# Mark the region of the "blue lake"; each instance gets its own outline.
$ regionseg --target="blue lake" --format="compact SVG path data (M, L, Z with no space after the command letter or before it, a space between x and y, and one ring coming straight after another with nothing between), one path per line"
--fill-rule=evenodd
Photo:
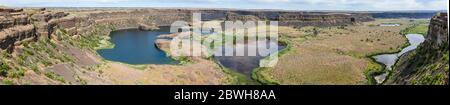
M97 53L105 59L108 60L120 62L130 64L176 64L177 62L169 58L164 52L159 49L154 45L154 41L156 40L158 35L164 34L168 34L170 32L162 31L143 31L136 29L126 29L114 31L110 33L111 42L115 45L113 49L103 49L97 50Z

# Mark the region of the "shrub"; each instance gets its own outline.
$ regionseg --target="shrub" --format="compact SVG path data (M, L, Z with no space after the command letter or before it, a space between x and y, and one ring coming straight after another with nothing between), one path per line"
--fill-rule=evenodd
M30 49L26 48L23 49L23 50L25 54L30 55L34 55L34 54Z
M13 72L10 72L6 75L9 77L16 78L23 77L25 74L25 70L19 68L18 70L17 68L17 70Z
M6 51L2 51L0 52L2 57L9 58L11 57L10 54L9 55Z
M65 83L65 80L61 77L52 72L46 72L45 74L48 78L59 81Z
M39 74L40 72L39 73L39 69L36 65L32 65L31 68L34 72Z
M53 65L51 64L53 63L47 60L42 60L42 64L43 64L48 67L49 66Z
M22 55L19 55L19 56L16 60L18 64L23 66L24 64L25 66L25 61L23 59Z
M2 82L7 85L13 85L13 82L11 80L7 79L3 79Z
M0 76L6 76L8 72L9 69L11 69L6 63L2 62L0 62Z

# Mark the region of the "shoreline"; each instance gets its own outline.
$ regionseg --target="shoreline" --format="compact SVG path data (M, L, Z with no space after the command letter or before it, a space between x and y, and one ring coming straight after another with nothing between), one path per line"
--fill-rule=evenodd
M372 71L368 71L369 73L367 78L370 78L369 81L371 84L376 85L380 85L385 83L387 79L391 76L392 72L397 64L401 57L415 50L415 49L412 50L404 53L397 57L394 64L392 65L391 70L387 70L387 65L386 65L383 63L376 61L375 56L389 54L396 54L400 53L403 49L412 45L413 44L409 43L409 39L407 39L407 43L402 46L400 50L392 53L383 53L373 54L367 57L370 57L371 62L373 62L377 63L377 64L382 66L381 70ZM378 83L375 79L375 77L380 75L384 74L387 73L385 79L380 83ZM411 34L409 33L407 34L401 34L404 36ZM418 34L416 35L420 35L424 36L423 34ZM413 27L415 26L410 26ZM407 27L406 29L408 29Z

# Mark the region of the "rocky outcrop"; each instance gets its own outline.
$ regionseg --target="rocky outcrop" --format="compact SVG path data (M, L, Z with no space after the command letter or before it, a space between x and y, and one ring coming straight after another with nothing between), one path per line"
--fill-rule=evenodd
M13 27L17 25L25 25L30 23L30 22L27 15L20 10L3 9L2 11L0 8L0 30L7 29L5 28Z
M230 21L234 21L238 20L246 22L244 21L256 21L260 20L257 16L253 15L240 15L236 13L230 12L229 11L226 15L226 20Z
M22 9L0 9L0 14L1 12L0 19L0 50L8 50L8 52L11 52L15 44L19 44L22 40L31 39L35 38L35 27L30 22L28 15L25 14Z
M35 36L35 29L33 25L19 25L21 26L10 27L12 28L4 29L4 30L0 32L0 49L6 49L9 51L11 51L15 44L18 43L23 40L28 39L33 39Z
M448 35L448 27L447 20L448 18L446 13L439 13L431 19L427 36L425 42L421 45L415 50L406 54L401 57L398 62L395 66L391 77L387 81L385 84L404 84L413 85L411 84L420 85L448 85L449 79L449 72L448 70L449 66L449 62Z
M162 51L168 52L170 48L170 44L171 40L167 39L156 39L155 42L155 46L159 49L164 50Z
M359 22L368 21L372 20L370 18L362 16L355 16L351 14L339 13L335 13L331 14L331 13L326 14L314 13L299 14L297 13L290 13L288 14L281 14L279 18L280 22L279 21L279 25L284 26L289 26L297 28L299 27L308 26L329 26L348 25L353 24Z
M149 25L145 24L139 24L138 29L140 30L149 31L154 30L158 30L159 29L157 25L153 24Z
M22 9L12 9L4 8L0 8L0 12L5 13L10 13L17 12L21 12L24 10Z
M191 21L190 18L192 14L192 11L188 10L174 9L137 9L135 10L131 9L133 10L117 11L109 11L98 13L90 13L88 17L89 17L94 20L98 24L112 24L123 27L133 27L137 28L140 23L149 25L152 24L156 24L159 26L169 26L175 21L180 21L182 20L187 21Z
M55 24L63 24L68 21L72 21L73 20L60 21L56 20L64 17L68 15L68 13L60 12L56 12L56 13L48 11L43 11L46 9L39 9L39 12L32 15L31 18L32 22L36 25L37 35L43 38L50 38L51 33L52 34Z
M448 20L447 22L448 17L446 13L439 13L435 16L434 16L430 22L428 34L426 37L426 40L428 40L429 45L437 47L438 46L442 46L446 44L448 45L448 36L449 38L448 31L449 33L448 26Z

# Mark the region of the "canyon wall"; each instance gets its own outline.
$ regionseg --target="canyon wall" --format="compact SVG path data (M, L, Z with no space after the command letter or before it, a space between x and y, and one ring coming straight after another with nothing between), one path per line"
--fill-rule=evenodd
M337 13L315 12L303 12L281 11L272 11L228 10L220 10L210 9L206 10L196 9L152 9L149 8L145 9L95 9L78 11L76 10L72 10L67 12L54 12L44 9L29 10L30 12L26 12L22 9L0 9L0 49L12 49L15 43L25 39L51 38L51 37L55 30L59 28L64 29L71 35L87 35L95 25L109 25L118 29L127 28L136 28L140 26L170 26L173 22L183 20L181 21L192 22L192 13L202 13L202 20L241 20L245 21L252 20L268 20L279 21L280 26L302 27L307 26L332 26L349 25L361 22L374 20L368 14L360 13Z
M417 18L421 19L419 18L429 19L433 17L437 12L438 11L412 11L408 12L407 11L403 12L384 12L370 13L371 16L375 18Z
M373 19L369 14L361 13L337 13L315 12L317 13L309 12L297 12L275 11L256 11L234 10L199 10L177 9L136 9L138 10L124 11L116 11L96 13L92 13L89 17L90 17L97 21L97 23L110 23L113 21L117 21L134 20L129 22L131 26L136 25L135 22L147 23L154 23L160 26L169 26L175 21L182 20L187 22L191 22L192 17L192 13L202 13L202 21L215 20L229 20L233 21L238 20L246 21L251 20L266 20L279 21L281 26L291 26L295 27L312 26L328 26L349 25L358 22L372 21Z
M448 34L448 18L447 13L439 13L433 17L430 22L428 33L425 38L425 42L420 45L417 49L408 53L401 57L398 62L395 66L392 74L389 78L386 84L397 84L420 85L441 85L443 84L448 85L449 77L448 79L449 74L448 67L449 69L448 59L449 61Z
M299 27L308 26L327 26L346 25L350 25L359 22L372 21L373 19L367 15L361 14L338 13L328 13L324 14L310 13L283 13L285 14L280 14L279 18L278 18L280 27L281 26L289 26L297 28Z
M448 17L446 13L439 13L435 16L434 16L430 22L428 34L426 37L427 42L425 44L428 46L436 47L448 45L448 32L449 32L448 28L448 24L447 17Z
M35 29L34 25L32 25L28 16L28 15L23 12L23 9L0 9L0 50L6 50L11 51L14 45L19 43L23 40L29 39L35 37Z

